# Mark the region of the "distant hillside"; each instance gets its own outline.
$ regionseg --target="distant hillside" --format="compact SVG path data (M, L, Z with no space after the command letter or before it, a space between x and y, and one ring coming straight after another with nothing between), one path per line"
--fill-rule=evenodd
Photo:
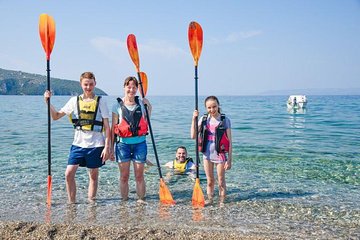
M43 95L43 94L47 87L47 81L46 76L37 74L26 73L21 71L16 71L1 69L0 67L0 95ZM80 86L79 81L67 80L55 78L51 78L50 87L54 94L55 95L78 95L83 92ZM107 95L105 92L98 88L95 88L95 93L98 95Z

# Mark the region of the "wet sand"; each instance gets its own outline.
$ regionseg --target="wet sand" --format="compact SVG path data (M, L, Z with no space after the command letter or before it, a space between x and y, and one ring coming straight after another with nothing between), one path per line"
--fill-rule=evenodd
M193 240L197 239L218 240L224 239L228 240L237 239L269 239L269 237L253 236L248 236L243 233L236 231L223 231L219 230L215 231L199 231L188 229L168 229L152 228L150 225L147 229L141 228L124 228L112 226L103 226L95 225L87 226L79 224L52 224L29 222L0 222L0 239L81 239L160 239L189 239ZM274 239L280 239L275 237L274 237Z

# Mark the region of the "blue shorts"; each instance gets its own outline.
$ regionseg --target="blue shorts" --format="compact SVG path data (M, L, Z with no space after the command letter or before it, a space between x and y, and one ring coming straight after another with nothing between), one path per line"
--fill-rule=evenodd
M87 148L83 148L76 146L72 145L70 151L68 162L68 165L78 165L82 167L93 168L98 168L104 165L102 162L101 154L104 148L104 147Z
M121 142L117 142L115 152L116 150L116 161L119 162L127 162L131 160L132 160L138 163L144 163L146 162L147 152L147 146L146 141L143 141L143 142L135 144L126 144Z

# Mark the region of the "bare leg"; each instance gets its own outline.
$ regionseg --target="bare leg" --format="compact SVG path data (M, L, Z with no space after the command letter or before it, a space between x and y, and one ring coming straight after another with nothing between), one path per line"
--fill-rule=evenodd
M97 191L98 185L98 181L99 169L97 168L93 169L89 169L88 174L89 172L89 181L88 196L88 200L91 202L93 202L95 199Z
M128 200L129 188L128 179L129 181L130 165L130 161L128 162L120 163L118 164L120 172L120 193L123 200L126 201Z
M226 195L226 188L225 173L224 164L217 164L217 173L218 181L219 191L220 203L223 203L225 199Z
M77 169L79 165L68 165L65 172L66 187L68 196L68 201L70 204L75 203L76 199L76 187L75 176Z
M140 200L144 200L145 196L146 188L146 186L144 178L144 164L134 162L134 169L136 184L136 191L138 196Z
M213 197L214 193L214 186L215 182L214 175L214 163L211 162L207 160L204 160L204 169L206 174L207 182L207 190L208 200L208 204L211 204L212 202Z

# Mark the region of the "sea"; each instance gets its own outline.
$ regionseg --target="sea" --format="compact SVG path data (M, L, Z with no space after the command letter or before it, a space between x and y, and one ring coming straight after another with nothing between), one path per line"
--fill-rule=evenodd
M150 136L147 137L148 147L148 158L156 166L147 166L145 176L147 193L146 204L137 204L133 171L130 178L130 199L126 202L121 201L119 190L119 171L116 163L109 161L100 169L99 186L96 203L87 203L88 174L85 168L79 168L76 175L77 187L77 204L68 205L65 185L64 174L74 131L67 117L51 122L51 146L52 202L50 207L46 205L48 165L47 108L42 96L2 96L0 100L1 117L0 122L0 221L21 221L61 223L81 223L93 225L112 225L122 227L146 228L150 226L173 229L194 229L200 231L236 231L245 235L259 235L268 238L301 239L360 239L360 96L308 96L308 107L301 111L288 111L286 106L287 96L219 96L221 111L230 118L232 127L233 157L232 168L226 172L227 198L225 206L220 206L217 196L213 205L202 208L193 208L191 202L192 194L195 183L193 174L177 175L164 167L165 163L174 159L176 147L180 145L186 146L191 157L195 158L195 141L190 138L190 125L195 103L193 96L148 96L153 108L151 121L158 158L156 159ZM159 201L159 174L156 165L158 159L165 182L176 202L174 206L161 205ZM52 103L58 110L66 103L70 96L53 96ZM206 179L201 160L199 177L202 190L206 196ZM104 96L110 109L116 101L116 96ZM199 96L199 111L204 114L204 96Z

